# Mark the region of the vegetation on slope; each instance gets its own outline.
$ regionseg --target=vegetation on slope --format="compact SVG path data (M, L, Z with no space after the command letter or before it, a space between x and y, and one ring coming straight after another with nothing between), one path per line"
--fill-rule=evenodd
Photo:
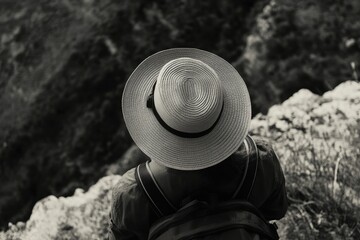
M360 84L349 81L338 86L334 91L326 93L322 98L306 90L302 90L281 105L272 107L267 116L259 115L252 121L253 132L267 137L272 141L282 163L287 183L288 197L291 203L287 214L282 221L281 234L287 239L360 239L360 189L359 185L360 179L360 151L358 147L360 143Z
M104 175L110 165L118 160L131 143L122 120L120 99L124 83L131 72L145 57L162 49L174 47L195 47L214 52L234 64L247 83L252 98L254 113L266 112L269 107L284 100L299 89L306 87L317 93L333 88L340 82L351 77L350 61L358 65L359 53L359 3L355 0L340 1L336 0L318 1L303 0L295 2L288 0L203 1L187 0L120 1L108 0L101 1L41 0L34 4L31 0L1 2L0 15L0 181L0 226L6 226L8 221L15 221L27 219L35 202L48 195L69 195L78 187L87 188Z

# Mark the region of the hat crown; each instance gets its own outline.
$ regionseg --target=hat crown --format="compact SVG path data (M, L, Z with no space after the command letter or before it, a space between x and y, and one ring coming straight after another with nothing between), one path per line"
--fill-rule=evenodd
M155 88L154 95L154 103L157 111L162 120L169 126L175 130L187 133L196 133L205 131L212 127L219 117L223 103L223 91L219 77L213 69L202 61L192 58L184 57L172 60L165 64L160 71Z
M125 123L131 136L138 147L153 161L170 168L181 170L199 170L213 166L223 161L236 151L243 142L250 126L251 116L251 108L250 97L244 81L234 67L224 59L212 53L203 50L192 48L173 48L156 53L145 59L132 73L124 88L122 100L122 109ZM211 128L207 128L212 123L205 119L217 119ZM196 117L201 116L201 108L208 117L200 117L195 121ZM177 130L189 132L193 128L194 133L184 133ZM209 124L202 128L202 123ZM180 124L189 124L184 127ZM192 110L191 106L198 111Z

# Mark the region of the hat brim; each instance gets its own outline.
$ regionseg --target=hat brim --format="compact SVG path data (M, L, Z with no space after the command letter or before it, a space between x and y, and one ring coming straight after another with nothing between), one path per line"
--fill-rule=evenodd
M135 144L148 156L154 161L167 167L180 170L197 170L210 167L224 160L237 150L245 138L250 126L251 116L251 106L250 97L246 85L242 78L232 65L220 57L207 51L190 48L174 48L159 52L145 59L134 71L129 78L125 86L122 99L122 110L126 126ZM168 62L174 59L182 57L187 57L200 60L212 67L218 75L224 91L224 104L222 113L219 120L214 128L211 132L204 136L196 138L186 138L180 137L168 131L159 123L151 109L146 106L147 100L152 91L153 86L156 81L161 68Z

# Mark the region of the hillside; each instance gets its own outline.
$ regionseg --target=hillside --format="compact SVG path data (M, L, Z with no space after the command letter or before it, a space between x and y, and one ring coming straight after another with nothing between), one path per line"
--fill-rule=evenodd
M360 83L348 81L321 96L316 95L305 89L301 90L280 105L273 106L266 115L259 114L252 121L252 134L260 135L269 139L272 143L277 152L286 176L288 194L291 204L288 212L284 219L279 223L279 233L283 239L359 239L360 235L359 219L360 213L360 188L358 184L360 180L360 151L358 147L360 142ZM111 187L122 177L118 175L111 175L102 178L86 192L81 189L77 189L74 195L69 197L59 197L49 196L39 201L33 209L30 219L25 223L21 222L9 225L9 230L5 232L0 232L0 239L14 240L19 239L33 240L42 239L103 239L106 235L107 219L110 205ZM119 162L126 164L139 161L140 155L139 150L132 146ZM120 168L114 165L111 172L118 172Z
M287 181L288 196L292 205L283 221L281 232L289 239L358 239L360 235L360 189L359 185L360 179L360 151L359 147L360 141L360 83L348 81L321 96L316 95L307 90L301 90L280 105L273 106L266 115L258 115L252 121L252 133L271 139L281 161Z
M15 0L13 1L1 1L0 14L0 183L0 229L6 228L7 222L24 220L28 219L35 202L48 195L64 196L71 195L76 188L87 188L97 182L131 145L131 140L125 128L121 113L121 96L125 81L138 64L148 56L160 50L173 47L197 47L217 53L229 60L239 56L247 34L250 30L245 20L254 18L261 9L261 3L253 16L249 16L256 1L246 1L240 3L229 1L209 1L205 2L191 1L126 1L106 0L102 1L40 0L35 4L30 0ZM226 25L229 29L224 29L222 35L217 33ZM233 33L232 40L228 41L229 33Z
M251 96L253 113L266 113L271 106L281 103L300 89L306 88L319 95L334 88L346 79L355 79L360 57L360 0L326 0L322 1L308 0L221 0L198 1L194 0L125 0L121 1L111 0L37 0L5 0L0 2L0 230L6 229L8 222L27 221L35 203L46 196L71 196L76 188L88 189L107 173L114 171L122 173L137 163L131 161L126 164L119 161L124 153L132 144L121 115L121 97L125 81L138 64L148 56L160 50L175 47L193 47L203 49L217 54L233 64L245 80ZM289 125L288 119L284 117L282 128ZM277 131L276 126L271 126L270 131Z

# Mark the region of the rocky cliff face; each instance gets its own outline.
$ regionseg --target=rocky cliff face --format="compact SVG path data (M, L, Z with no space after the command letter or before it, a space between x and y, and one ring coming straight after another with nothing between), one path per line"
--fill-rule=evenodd
M29 220L25 223L20 222L15 225L9 224L9 230L5 233L0 233L0 239L27 239L25 240L51 239L106 239L108 215L111 198L111 186L115 184L122 176L117 175L105 177L100 180L85 193L82 189L77 189L73 196L65 198L63 197L58 198L51 196L45 198L37 203L33 209L33 212Z
M0 230L9 221L25 220L29 217L34 204L40 199L51 194L61 196L72 194L76 188L88 188L104 175L110 165L118 160L131 145L131 141L124 126L121 113L121 94L126 79L139 63L152 53L171 47L197 47L217 53L229 60L240 54L239 46L243 46L246 30L246 18L256 1L230 2L209 1L205 2L188 1L124 1L106 0L102 1L43 0L35 2L29 1L2 1L0 11L0 183ZM227 29L222 30L223 34L218 34L225 24ZM120 167L120 172L125 171L127 167ZM230 42L228 37L231 32L232 37Z
M232 63L245 79L252 98L252 106L255 113L267 111L269 107L284 100L301 88L307 88L318 94L333 88L343 80L351 78L354 71L348 65L352 62L357 65L360 58L360 5L358 0L339 1L289 0L210 0L206 1L160 0L101 0L37 0L1 1L0 16L0 230L10 221L27 220L35 203L47 195L64 196L71 195L77 187L86 189L109 171L122 172L133 165L131 160L127 166L111 167L132 144L123 123L120 102L123 86L128 76L141 61L152 53L171 47L195 47L215 53ZM283 120L282 124L290 124Z
M358 184L360 180L360 151L358 147L360 142L360 83L348 81L322 96L316 95L307 90L301 90L282 104L273 106L267 115L257 115L252 121L252 133L268 138L273 144L279 156L286 176L288 193L291 205L285 218L279 223L280 227L279 232L283 239L359 239L360 233L358 224L360 213L360 188ZM122 177L118 175L111 175L101 179L86 192L80 189L76 189L74 196L57 198L53 196L47 197L37 203L33 209L31 217L26 223L20 222L9 225L9 230L5 232L0 232L0 239L85 239L104 239L106 235L107 221L111 198L111 187ZM127 163L141 159L142 155L136 147L132 147L124 156L121 162ZM118 171L115 164L109 173Z

